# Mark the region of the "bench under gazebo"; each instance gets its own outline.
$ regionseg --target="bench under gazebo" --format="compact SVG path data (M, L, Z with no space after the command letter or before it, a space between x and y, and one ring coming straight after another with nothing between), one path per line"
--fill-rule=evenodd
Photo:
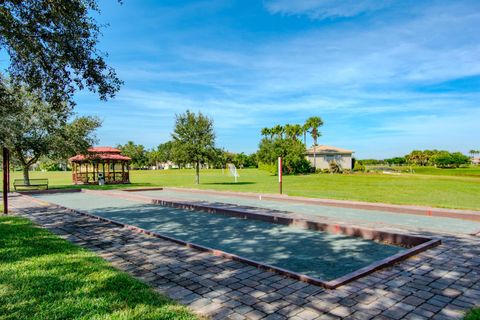
M132 159L121 154L121 150L110 147L93 147L88 149L87 155L79 154L69 159L72 165L72 176L74 184L98 184L101 177L103 176L106 184L115 184L130 183L129 176L129 163Z

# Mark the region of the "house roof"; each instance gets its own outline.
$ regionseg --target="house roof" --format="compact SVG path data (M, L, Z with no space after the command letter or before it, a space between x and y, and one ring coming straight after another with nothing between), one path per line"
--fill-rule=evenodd
M324 145L318 145L314 147L312 146L311 148L307 149L307 154L320 153L337 153L346 154L344 153L350 154L354 152L352 150L344 149L336 147Z
M88 154L84 155L83 154L79 154L68 159L72 162L77 162L95 160L104 160L104 161L108 160L129 161L131 160L131 158L123 155L121 155L121 150L116 148L108 147L92 147L88 149Z

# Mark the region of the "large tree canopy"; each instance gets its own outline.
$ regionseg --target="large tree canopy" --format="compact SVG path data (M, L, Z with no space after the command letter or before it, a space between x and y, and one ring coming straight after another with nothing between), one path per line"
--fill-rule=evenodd
M96 0L5 0L0 2L0 50L5 50L10 58L8 73L14 82L28 85L28 91L38 91L42 93L42 98L58 109L66 106L65 102L73 104L72 98L75 91L86 88L99 94L100 98L104 100L114 95L119 89L121 82L112 68L108 66L104 58L106 54L98 50L97 45L100 32L100 26L90 13L99 11Z
M41 97L19 87L11 87L7 91L11 104L11 109L15 111L0 117L0 144L7 146L24 169L24 180L29 181L28 169L42 156L46 156L52 159L64 159L76 153L85 153L88 147L94 143L96 139L93 133L100 125L100 121L93 117L79 117L67 122L70 114L67 110L53 112L50 105L44 102Z

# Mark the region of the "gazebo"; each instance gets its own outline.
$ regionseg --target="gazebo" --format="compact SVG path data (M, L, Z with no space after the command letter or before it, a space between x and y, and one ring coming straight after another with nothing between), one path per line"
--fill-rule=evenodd
M120 150L112 147L93 147L88 149L87 155L79 154L69 159L72 164L72 178L74 184L97 184L99 180L99 174L103 175L106 183L111 184L130 183L129 176L129 163L132 158L122 155Z

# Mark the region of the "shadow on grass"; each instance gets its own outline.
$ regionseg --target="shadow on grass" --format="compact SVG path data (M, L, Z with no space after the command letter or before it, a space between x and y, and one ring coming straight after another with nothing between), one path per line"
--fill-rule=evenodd
M146 285L138 281L127 274L119 271L110 266L102 259L89 252L67 242L45 230L35 227L26 219L15 217L0 217L0 319L89 319L95 318L110 319L191 319L196 318L185 308L180 306L164 296L157 294Z
M247 185L258 184L255 182L247 182L241 181L243 182L218 182L204 183L201 184L205 185Z

